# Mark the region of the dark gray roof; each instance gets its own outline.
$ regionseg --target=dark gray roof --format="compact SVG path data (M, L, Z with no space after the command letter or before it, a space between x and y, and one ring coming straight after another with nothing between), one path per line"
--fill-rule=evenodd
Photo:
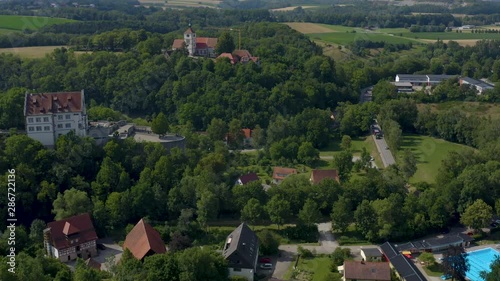
M428 79L426 75L412 74L397 74L397 75L399 78L399 82L410 81L420 81L427 82L427 78Z
M453 78L455 77L459 77L456 75L427 75L427 76L429 79L429 81L440 81Z
M427 280L415 265L404 256L405 255L400 254L392 244L387 242L380 246L382 251L394 268L402 278L407 281L427 281Z
M444 236L440 236L435 238L431 238L423 240L418 240L402 244L396 245L395 248L399 251L403 251L415 249L416 250L424 250L446 246L452 244L456 244L465 242L469 242L474 240L473 238L464 234L461 233L457 234L452 234Z
M370 257L378 257L382 256L382 254L378 248L362 248L361 250L364 252L365 256Z
M464 77L460 79L470 84L476 86L482 87L484 89L493 89L494 87L494 85L489 84L483 81L478 80L467 77Z
M259 244L258 239L255 233L244 223L242 223L227 237L223 252L224 259L228 259L229 267L238 268L255 268L255 264L258 254Z

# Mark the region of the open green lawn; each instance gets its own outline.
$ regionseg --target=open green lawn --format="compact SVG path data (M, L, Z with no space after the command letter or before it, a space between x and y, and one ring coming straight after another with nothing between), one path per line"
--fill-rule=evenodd
M375 160L375 164L379 167L383 167L383 165L377 150L376 146L372 137L369 134L368 136L357 138L352 139L352 143L351 143L353 155L356 156L360 156L363 148L365 148L373 156ZM340 140L334 140L326 147L320 150L320 156L332 156L332 157L341 151L340 144ZM332 160L327 160L330 162Z
M46 54L52 53L55 49L65 47L67 48L67 46L38 46L34 47L28 47L6 48L0 48L0 53L10 53L15 55L19 55L19 57L29 59L41 58L45 57Z
M434 183L441 163L447 156L449 152L461 150L466 147L466 146L449 142L441 139L418 135L403 135L403 143L400 150L409 149L413 152L417 159L417 171L414 176L409 181L413 183L418 182L423 182Z
M370 33L358 32L354 33L342 32L332 32L334 33L329 33L307 34L313 40L317 40L336 44L345 45L349 44L357 40L361 40L382 41L389 43L399 44L400 43L408 43L410 42L415 43L416 41L412 39L398 36L394 36L386 34L380 33Z
M430 266L423 266L424 271L426 272L428 276L440 277L441 276L444 274L439 265L440 264L434 264Z
M68 22L72 22L73 20L61 18L41 17L28 16L10 15L0 15L0 30L22 31L23 30L37 30L43 27L48 25L64 23Z
M293 270L293 265L290 270L285 276L284 280L291 280L292 276L294 280L306 281L319 281L328 280L328 277L333 276L333 274L339 274L330 272L330 267L332 262L329 257L320 256L318 257L310 258L306 259L300 258L298 265L296 270Z
M402 37L421 39L428 39L435 40L439 39L444 40L457 40L480 39L500 39L500 34L488 33L467 33L445 32L420 32L418 33L402 33Z

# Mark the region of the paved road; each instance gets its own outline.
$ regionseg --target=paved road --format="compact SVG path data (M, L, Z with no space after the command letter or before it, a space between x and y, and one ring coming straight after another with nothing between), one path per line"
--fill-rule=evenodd
M384 167L387 167L396 163L391 151L388 148L388 146L384 138L378 139L376 139L376 137L372 135L382 160ZM382 131L378 124L376 124L373 126L381 131Z

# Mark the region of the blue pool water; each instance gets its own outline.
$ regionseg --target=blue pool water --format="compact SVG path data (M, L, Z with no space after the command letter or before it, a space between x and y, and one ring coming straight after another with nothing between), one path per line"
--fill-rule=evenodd
M490 272L490 265L500 253L492 248L487 248L485 249L469 252L468 251L469 270L466 274L466 277L473 281L481 281L485 280L480 277L480 271L485 271Z

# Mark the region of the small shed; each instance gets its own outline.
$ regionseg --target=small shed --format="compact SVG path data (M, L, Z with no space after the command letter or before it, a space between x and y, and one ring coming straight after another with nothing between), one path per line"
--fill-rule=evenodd
M382 255L381 251L377 248L361 248L361 255L364 260L370 262L382 261Z

